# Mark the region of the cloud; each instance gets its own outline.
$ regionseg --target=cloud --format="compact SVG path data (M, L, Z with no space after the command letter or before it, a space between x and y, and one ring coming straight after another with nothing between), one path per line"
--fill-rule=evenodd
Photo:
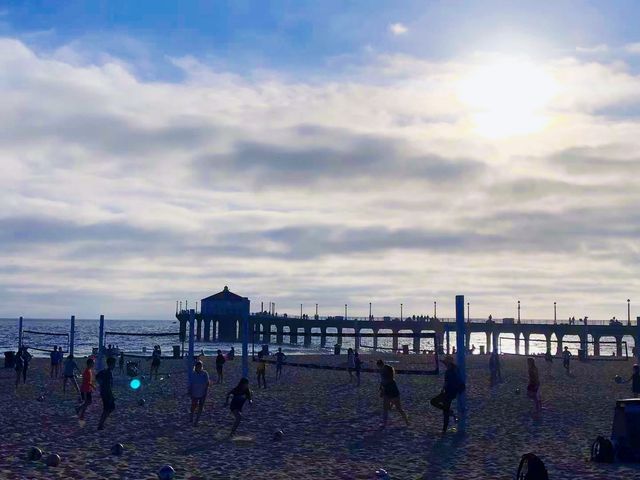
M576 47L576 52L583 54L601 54L608 53L609 49L608 45L604 44L593 45L595 46L583 47L579 47L581 46Z
M635 55L636 55L640 54L640 42L636 42L638 43L631 43L627 44L624 46L624 50L628 53Z
M75 43L48 53L9 38L0 42L0 91L3 97L0 138L0 282L1 315L69 315L170 316L176 298L200 299L227 284L256 303L262 298L277 301L281 309L321 301L328 313L348 301L356 313L374 299L381 310L397 305L398 299L413 298L415 312L426 312L433 299L450 299L461 291L472 296L478 314L510 310L513 298L531 296L528 306L533 311L555 300L592 309L592 316L612 316L609 289L626 298L639 287L635 269L640 259L636 243L640 222L635 210L640 198L633 183L638 167L640 80L625 63L561 58L543 64L564 88L550 108L554 126L535 135L491 141L475 135L469 126L470 111L456 98L455 81L476 68L479 58L428 61L405 55L367 56L367 62L336 78L291 79L278 72L232 72L191 56L172 60L181 71L179 82L148 79L127 61L82 49ZM609 279L601 295L593 293L600 277ZM17 304L29 312L8 311Z
M403 24L398 22L390 24L388 28L389 32L396 36L404 35L408 32L408 28Z

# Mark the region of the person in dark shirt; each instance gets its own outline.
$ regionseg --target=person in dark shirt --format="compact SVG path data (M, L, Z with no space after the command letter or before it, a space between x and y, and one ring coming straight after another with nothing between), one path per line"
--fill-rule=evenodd
M278 348L278 352L275 354L276 360L276 375L275 377L277 381L280 378L282 374L282 370L284 362L286 359L286 355L282 352L282 348Z
M15 364L14 368L16 373L15 388L17 389L21 379L22 373L24 366L24 364L22 356L22 350L23 349L19 348L15 356Z
M122 375L124 373L125 357L124 352L120 352L118 364L119 366L119 373Z
M154 346L151 363L150 374L150 379L152 379L154 372L157 380L159 375L159 369L161 362L161 352L159 346Z
M563 365L567 372L568 373L570 373L570 365L571 353L565 345L563 353Z
M216 366L217 378L217 383L220 384L223 382L223 368L226 361L226 360L221 350L217 350L217 354L215 362Z
M52 378L57 375L57 356L58 358L57 346L54 346L52 351L50 353L50 378Z
M624 382L625 383L632 382L632 393L634 398L637 398L640 393L640 367L637 363L633 367L633 373L631 377Z
M357 381L357 386L360 386L361 379L360 377L361 375L362 361L359 356L359 352L355 352L354 355L354 368Z
M409 425L408 417L402 408L400 400L400 393L395 378L395 370L389 365L384 365L382 372L382 379L380 387L383 400L383 422L380 428L382 429L386 428L388 416L388 412L394 405L403 418L407 426Z
M494 350L491 354L489 359L490 379L490 386L494 386L498 384L498 383L502 381L501 372L500 361L498 353Z
M21 354L23 365L22 372L23 384L26 383L27 374L28 370L29 364L32 358L32 356L28 351L28 347L24 346L23 345Z
M113 376L112 372L115 367L116 361L114 357L109 357L107 360L107 368L97 373L96 379L100 385L100 393L103 405L103 409L98 426L98 430L104 430L104 424L107 418L115 409L115 398L113 392Z
M244 403L248 400L251 405L252 403L252 393L249 387L249 380L246 378L242 378L239 382L237 386L228 392L226 398L225 406L230 406L231 413L235 416L235 421L229 436L232 437L240 424L242 417L241 413ZM229 405L229 399L231 396L231 402Z
M449 417L453 416L455 422L457 418L451 409L451 404L458 394L464 390L458 369L451 355L446 355L443 361L446 367L444 378L444 385L439 395L431 399L431 405L443 411L443 421L442 434L446 433L449 422Z

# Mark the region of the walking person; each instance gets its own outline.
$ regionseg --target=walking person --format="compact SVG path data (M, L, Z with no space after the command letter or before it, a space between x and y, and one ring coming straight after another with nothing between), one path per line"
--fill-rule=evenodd
M347 357L347 370L349 374L350 380L351 383L353 380L353 373L355 369L355 361L354 352L352 348L348 348Z
M15 382L15 386L16 390L17 390L22 374L24 368L24 364L22 356L22 348L19 348L15 356L15 364L14 368L16 373Z
M263 388L267 389L266 382L266 361L264 357L264 353L262 351L258 353L257 379L258 387L259 389L262 381Z
M564 347L563 356L563 366L568 374L570 374L571 373L570 368L570 363L571 357L572 355L567 346Z
M498 353L494 350L491 354L489 359L490 379L490 386L492 387L496 385L501 382L502 382L500 361Z
M529 381L527 387L527 394L530 399L534 400L535 412L536 414L540 414L542 409L542 404L540 388L540 384L539 373L537 368L533 357L527 358L528 372Z
M111 356L107 358L107 368L98 372L96 379L100 386L100 393L103 405L103 409L98 426L98 430L104 430L104 425L107 418L115 409L115 398L113 392L113 374L112 372L115 367L116 362L115 357Z
M199 420L204 406L208 391L209 385L209 375L203 367L203 363L201 361L197 361L194 366L194 370L189 380L189 394L191 398L191 405L190 422L193 426L197 426ZM194 413L197 413L194 422Z
M122 375L124 374L125 358L124 352L122 350L119 355L118 365L119 367L119 374Z
M443 420L442 435L447 432L450 417L454 417L454 422L457 422L457 417L451 409L451 404L454 399L465 390L465 386L461 379L459 371L451 355L447 355L442 361L446 367L444 378L444 385L440 393L430 401L431 405L443 411Z
M86 362L86 367L82 374L82 380L80 388L82 404L75 408L80 420L84 420L84 415L88 407L92 402L92 392L96 389L93 370L94 362L93 358L88 358Z
M360 379L362 364L362 360L361 360L358 352L354 352L354 368L357 382L357 386L360 386Z
M66 394L66 390L67 382L71 381L74 386L76 391L79 395L81 394L75 375L76 370L79 374L80 373L77 365L72 354L69 354L64 362L63 369L63 393Z
M52 351L50 353L50 378L54 378L54 376L57 376L56 367L58 359L58 357L57 346L54 346Z
M252 393L249 387L249 382L247 378L242 378L239 382L237 386L228 392L226 398L225 406L230 406L230 409L235 418L229 437L232 437L236 431L242 419L242 410L244 403L248 400L250 405L252 402ZM231 402L229 405L229 399L231 396Z
M217 350L217 354L215 362L217 375L217 382L218 384L222 384L223 380L223 368L226 361L224 354L223 356L221 349Z
M155 373L157 381L159 374L159 369L161 362L161 352L159 346L155 345L153 350L152 357L150 373L150 379L153 379L153 374Z
M282 352L282 348L278 348L278 352L275 354L276 360L276 375L275 377L277 381L280 378L282 374L282 370L284 362L286 359L286 355Z
M28 347L24 346L23 345L21 354L23 366L22 371L23 384L27 383L26 382L27 374L29 365L32 358L32 356L28 351Z
M380 393L383 399L383 415L381 429L386 428L389 410L394 406L402 416L407 426L409 425L408 417L402 408L400 398L400 393L395 378L395 370L389 365L385 365L383 369L381 388Z

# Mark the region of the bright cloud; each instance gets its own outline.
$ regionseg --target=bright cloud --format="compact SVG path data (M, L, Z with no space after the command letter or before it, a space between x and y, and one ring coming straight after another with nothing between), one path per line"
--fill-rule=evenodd
M637 208L640 196L633 182L640 170L640 120L628 110L640 101L640 79L619 62L595 63L568 57L539 64L502 62L513 67L483 76L484 58L429 62L405 55L380 55L342 80L289 81L272 72L242 74L215 68L192 56L172 60L185 74L181 82L143 81L126 62L113 58L81 62L69 49L64 56L46 54L7 37L0 42L0 88L3 98L0 138L0 293L5 315L170 315L176 298L199 299L226 284L256 302L275 300L281 311L319 302L327 315L348 302L354 314L365 313L371 300L381 312L403 301L409 313L427 313L435 298L450 315L455 293L466 293L478 315L513 316L514 298L521 299L525 316L546 316L554 300L570 315L625 317L626 301L638 287L640 217ZM489 111L503 121L543 110L550 127L494 137L475 130L477 110ZM10 310L13 304L30 312Z
M397 36L406 34L408 31L408 29L404 24L400 23L393 23L388 26L389 30L392 34Z

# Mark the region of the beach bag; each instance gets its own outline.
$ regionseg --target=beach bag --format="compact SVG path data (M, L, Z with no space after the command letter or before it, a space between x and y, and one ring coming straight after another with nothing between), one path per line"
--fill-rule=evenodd
M541 459L532 453L527 453L521 457L521 458L516 477L517 480L549 480L548 473L544 464Z
M591 450L591 460L600 463L613 463L614 459L614 448L612 442L608 439L601 436L598 436L592 445Z

